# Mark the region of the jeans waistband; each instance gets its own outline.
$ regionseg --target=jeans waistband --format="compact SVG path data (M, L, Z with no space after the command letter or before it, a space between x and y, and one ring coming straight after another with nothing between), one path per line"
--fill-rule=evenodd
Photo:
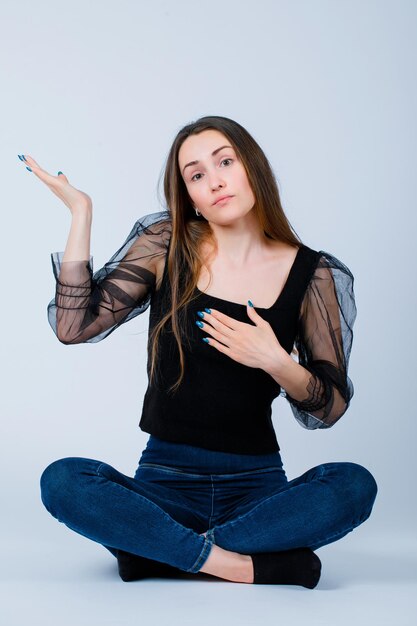
M213 474L223 474L257 470L274 467L280 469L283 465L279 451L267 454L255 455L240 454L211 450L187 444L165 441L150 434L146 447L143 451L139 462L153 463L191 472Z

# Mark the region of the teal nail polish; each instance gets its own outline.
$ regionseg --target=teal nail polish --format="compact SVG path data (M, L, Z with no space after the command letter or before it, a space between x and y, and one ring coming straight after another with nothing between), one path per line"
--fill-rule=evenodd
M26 169L30 171L31 173L32 171L32 169L27 166Z
M200 311L198 311L197 314L202 318L204 318L204 313Z
M22 162L24 160L22 156L20 155L18 155L18 157Z
M22 155L23 160L27 162L27 161L24 155Z
M208 338L204 337L203 339L202 337L202 341L207 342L205 343L209 343L209 342Z
M196 321L196 325L200 327L201 328L203 327L203 323L201 321L197 320Z
M208 313L211 314L211 310L212 309L208 308L203 309Z
M63 172L62 171L58 171L57 175L63 174Z
M248 303L250 307L253 307L254 306L252 302L250 301L252 300L248 300Z

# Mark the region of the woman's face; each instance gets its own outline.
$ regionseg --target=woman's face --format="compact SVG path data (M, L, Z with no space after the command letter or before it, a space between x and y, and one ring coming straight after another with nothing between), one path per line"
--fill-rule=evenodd
M253 207L255 203L255 198L249 183L244 166L238 157L229 140L219 131L210 129L202 132L197 135L190 135L181 145L178 155L178 160L180 171L193 204L208 221L220 224L232 221L246 215ZM227 200L215 203L218 198L228 195L233 196Z

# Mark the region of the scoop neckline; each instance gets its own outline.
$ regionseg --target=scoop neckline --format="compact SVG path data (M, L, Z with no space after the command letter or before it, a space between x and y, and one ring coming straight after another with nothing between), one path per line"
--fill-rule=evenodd
M277 307L280 303L289 287L290 282L295 271L296 266L300 257L300 251L305 247L302 243L298 248L297 253L290 268L287 278L279 294L273 304L269 307L259 307L255 305L256 310L269 311ZM207 293L202 291L196 286L195 290L200 296L204 296L209 299L214 300L235 306L242 307L246 308L247 305L224 299Z

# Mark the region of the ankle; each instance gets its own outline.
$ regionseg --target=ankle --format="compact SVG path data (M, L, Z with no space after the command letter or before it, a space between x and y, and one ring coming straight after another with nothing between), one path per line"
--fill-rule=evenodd
M253 582L254 576L253 564L251 556L225 550L214 544L213 545L209 555L200 571L206 573L228 580L235 582Z
M253 561L250 555L241 554L240 557L242 557L242 579L240 582L250 583L254 583L254 570Z

